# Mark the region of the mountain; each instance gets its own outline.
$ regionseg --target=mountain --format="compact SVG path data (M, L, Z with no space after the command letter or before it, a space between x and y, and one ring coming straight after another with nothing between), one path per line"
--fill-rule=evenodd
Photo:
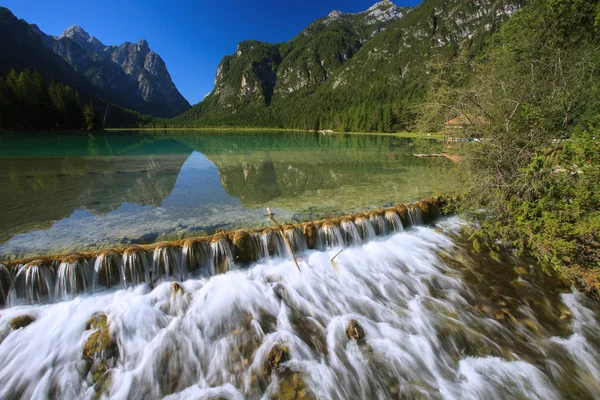
M187 126L230 126L234 125L263 126L308 129L333 128L338 130L389 131L407 128L412 122L412 104L422 99L432 63L454 57L461 53L477 54L487 37L517 9L524 4L526 0L425 0L414 9L398 7L388 0L375 4L364 12L353 14L333 11L326 17L315 21L289 42L276 44L253 41L240 43L235 54L225 57L218 67L213 91L203 101L172 122Z
M0 7L0 62L0 73L6 73L12 69L21 70L25 68L37 70L47 82L54 80L69 84L84 97L101 99L124 108L158 117L173 117L189 109L190 105L176 88L162 58L151 49L144 39L135 44L127 42L119 46L107 46L78 26L72 26L58 37L47 35L37 27L15 17L8 9Z

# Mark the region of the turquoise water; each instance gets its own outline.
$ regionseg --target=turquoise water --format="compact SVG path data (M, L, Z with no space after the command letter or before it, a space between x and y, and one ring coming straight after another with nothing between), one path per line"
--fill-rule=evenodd
M175 238L210 233L219 228L267 225L265 207L273 208L282 222L303 220L330 213L339 213L379 207L387 204L410 201L451 190L453 183L448 160L415 158L411 154L438 151L440 144L433 141L362 135L326 135L304 132L155 132L151 134L127 131L95 135L77 134L17 134L0 137L0 186L4 189L0 195L0 259L104 247L118 244L147 243L166 238Z

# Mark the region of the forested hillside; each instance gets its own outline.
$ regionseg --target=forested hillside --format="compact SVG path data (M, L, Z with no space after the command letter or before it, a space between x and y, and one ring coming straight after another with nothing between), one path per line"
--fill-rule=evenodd
M479 52L484 42L524 1L508 0L425 0L415 9L397 7L387 0L376 4L364 13L346 14L336 11L312 24L288 43L270 44L253 41L240 43L235 54L224 58L217 71L215 90L191 110L172 121L159 121L157 125L276 127L306 129L333 129L343 131L395 131L411 128L415 122L414 105L422 101L435 63L448 60L463 52L473 55Z

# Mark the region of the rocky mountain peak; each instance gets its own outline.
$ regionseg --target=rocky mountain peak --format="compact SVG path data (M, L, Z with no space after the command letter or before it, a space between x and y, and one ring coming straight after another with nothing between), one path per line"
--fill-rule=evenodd
M367 10L369 13L369 11L373 11L379 9L383 9L391 7L395 7L395 4L390 0L383 0L381 1L376 3Z
M90 39L90 35L81 27L77 25L72 25L63 32L60 36L60 38L65 37L69 37L72 39L77 38L75 37L80 38L86 41Z
M59 37L59 40L66 37L72 40L84 49L88 51L90 50L97 51L105 47L103 43L96 38L92 36L86 31L81 27L77 25L73 25L65 30Z
M137 43L138 47L141 49L149 49L149 43L144 39L140 39Z

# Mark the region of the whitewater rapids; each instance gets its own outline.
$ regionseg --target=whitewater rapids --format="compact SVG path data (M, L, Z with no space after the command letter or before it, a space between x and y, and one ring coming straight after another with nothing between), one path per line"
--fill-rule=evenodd
M63 399L108 397L116 399L260 399L283 398L354 399L525 399L600 398L600 328L597 304L564 286L558 278L521 259L507 255L500 263L476 254L455 235L463 223L459 218L439 220L436 227L418 227L346 248L331 262L340 249L308 250L298 254L301 270L289 259L269 256L245 268L210 277L195 276L181 283L184 292L173 292L172 280L163 280L152 288L148 283L124 290L109 290L53 304L11 307L0 311L0 398ZM86 329L91 316L100 312L107 315L109 327L120 351L106 392L97 393L85 371L81 350L92 331ZM289 347L289 359L278 368L268 368L269 351L278 343ZM367 337L359 342L348 337L345 330L352 319L361 325ZM32 324L12 332L8 321L25 313L36 319ZM297 390L291 395L286 378L295 379Z

